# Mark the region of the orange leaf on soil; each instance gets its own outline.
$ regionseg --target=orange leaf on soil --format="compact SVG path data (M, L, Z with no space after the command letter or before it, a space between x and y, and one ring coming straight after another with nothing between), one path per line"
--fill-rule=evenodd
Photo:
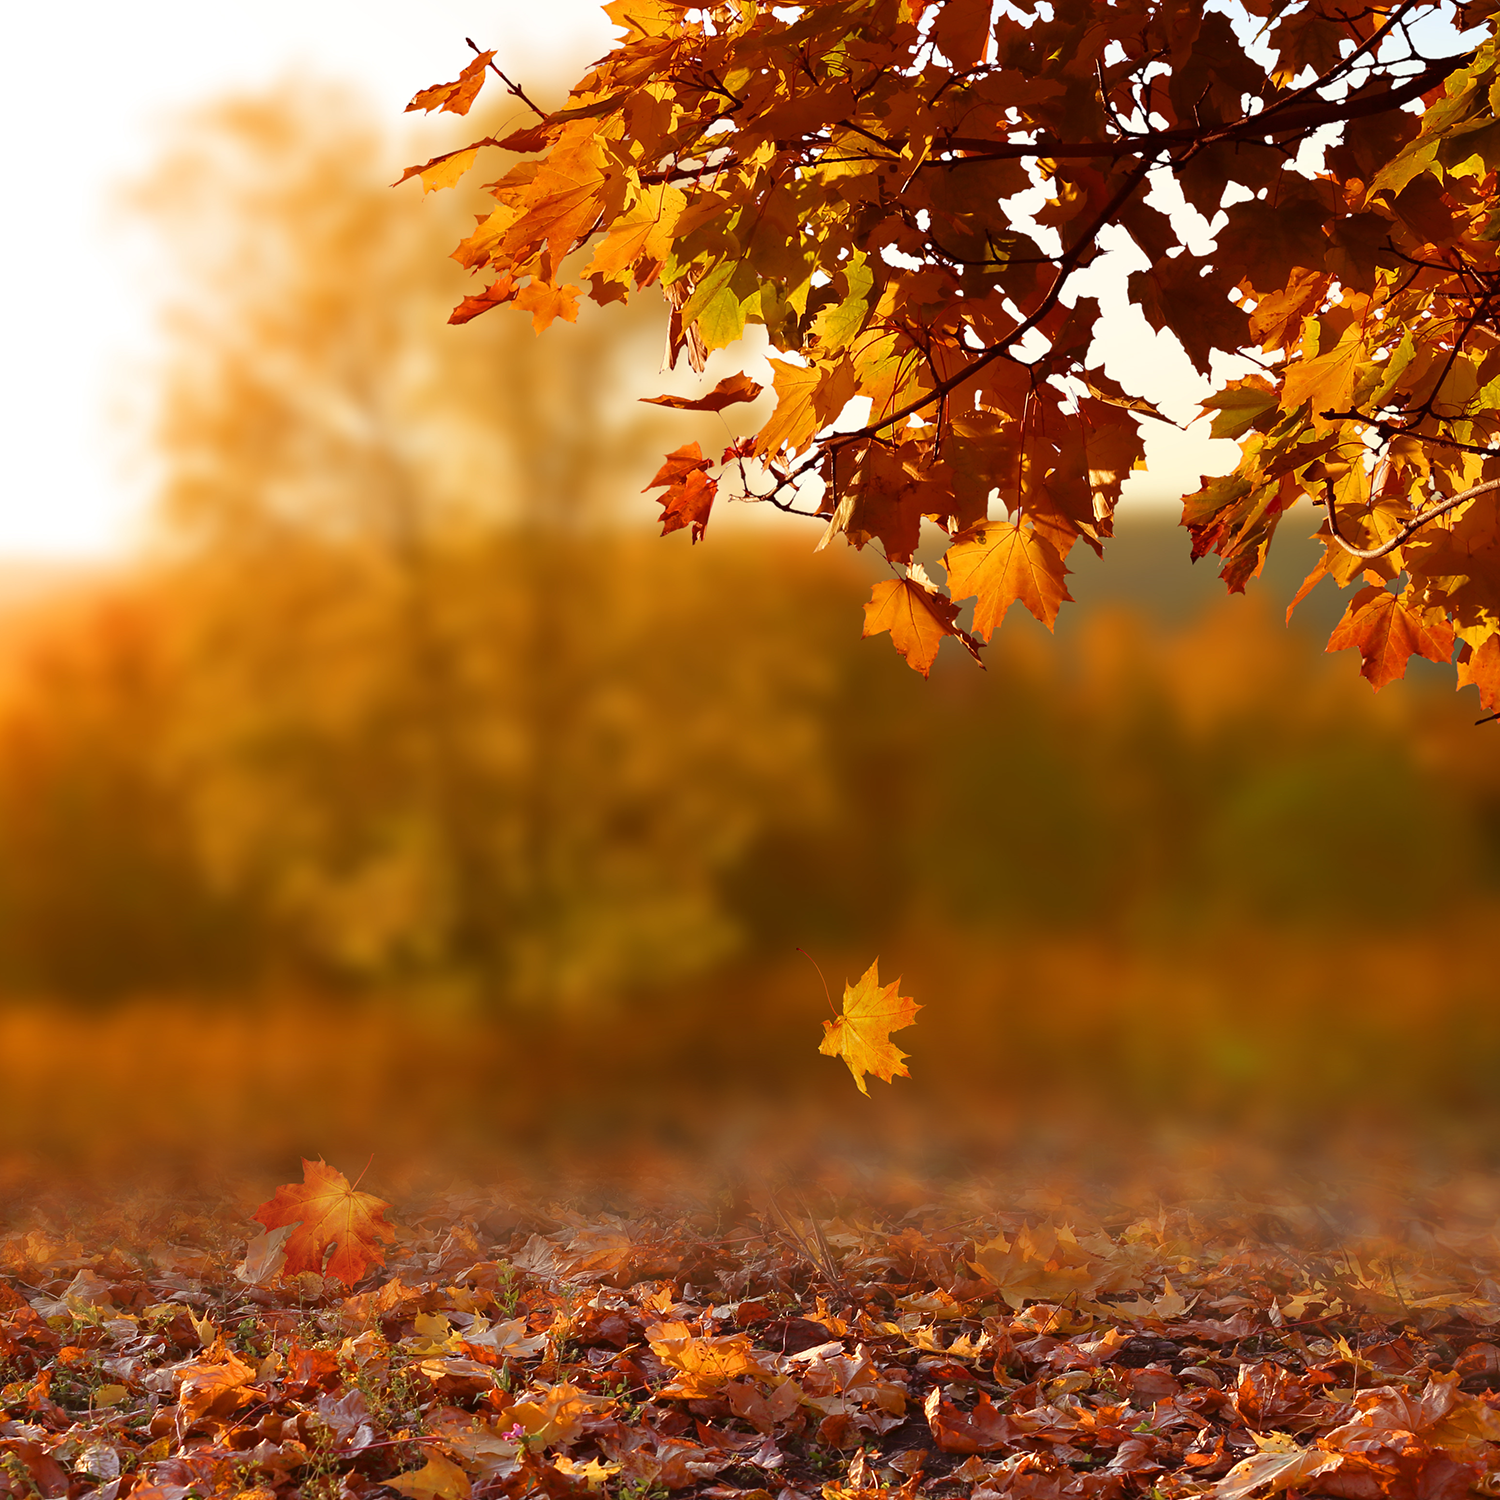
M304 1183L279 1186L274 1196L255 1211L253 1218L269 1230L293 1223L299 1226L286 1242L285 1273L318 1272L352 1286L371 1268L386 1262L380 1243L393 1241L396 1231L382 1216L389 1205L369 1194L356 1192L342 1173L322 1162L303 1160ZM331 1246L334 1252L325 1265L324 1258Z
M982 1395L971 1411L966 1411L943 1399L941 1388L934 1387L924 1403L924 1413L937 1447L944 1452L973 1454L1018 1445L1031 1429L1028 1425L998 1411L988 1395Z
M676 1373L673 1384L662 1388L662 1394L683 1398L703 1398L715 1395L732 1380L745 1376L762 1375L766 1372L755 1356L752 1340L743 1334L714 1337L696 1337L683 1321L652 1325L646 1330L652 1352Z
M440 1454L434 1453L423 1468L382 1481L385 1485L415 1500L467 1500L471 1492L470 1481L462 1468Z
M890 1033L911 1025L922 1006L899 994L900 979L882 988L879 983L877 958L856 985L845 984L842 1013L834 1022L824 1021L824 1036L819 1049L824 1055L840 1057L846 1062L861 1092L869 1096L863 1075L870 1073L889 1083L897 1076L910 1077L904 1061L907 1056L888 1040Z

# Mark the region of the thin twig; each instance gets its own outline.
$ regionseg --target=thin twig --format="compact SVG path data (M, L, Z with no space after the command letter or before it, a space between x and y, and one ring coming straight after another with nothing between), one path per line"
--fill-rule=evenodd
M547 113L532 101L521 86L510 79L496 64L492 58L487 65L501 80L512 95L518 98L538 115L545 118ZM471 38L465 37L466 42L477 55L483 55L483 50Z
M832 1013L837 1017L839 1013L833 1002L825 977L820 967L812 957L805 949L798 945L796 951L800 952L812 963L822 982L828 1004Z

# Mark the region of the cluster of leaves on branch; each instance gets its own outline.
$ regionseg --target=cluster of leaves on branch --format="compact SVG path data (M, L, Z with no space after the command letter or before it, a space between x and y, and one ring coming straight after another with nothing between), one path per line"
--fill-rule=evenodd
M308 1184L280 1189L261 1221L301 1201L306 1221L244 1240L228 1215L200 1215L177 1200L141 1201L86 1222L38 1222L0 1234L0 1494L8 1500L364 1500L391 1492L415 1500L581 1499L856 1500L1096 1500L1326 1496L1347 1500L1454 1500L1500 1487L1500 1252L1491 1229L1406 1221L1394 1236L1352 1223L1330 1197L1318 1210L1240 1196L1142 1212L1117 1202L979 1206L972 1197L914 1207L845 1202L813 1215L766 1190L725 1203L634 1204L630 1216L455 1192L396 1226L331 1168L309 1163ZM329 1201L355 1206L364 1226L331 1238L310 1233Z
M1361 8L1314 0L1298 8L1247 0L1210 10L1190 0L826 0L781 7L751 1L616 0L605 8L624 34L556 111L543 111L482 52L455 82L422 92L411 106L465 113L490 70L539 118L411 169L430 189L455 183L491 145L524 155L488 187L497 204L454 254L488 281L453 314L456 322L511 302L538 326L576 316L580 295L607 305L658 282L670 309L669 352L697 366L759 323L774 347L775 410L754 436L730 443L719 460L688 443L658 473L664 527L702 535L720 488L825 521L825 540L877 545L894 570L867 604L866 634L884 630L924 674L949 635L976 653L1017 600L1049 627L1066 599L1069 550L1106 545L1124 477L1144 459L1141 422L1154 408L1099 369L1097 300L1076 281L1106 250L1133 243L1147 264L1130 276L1130 295L1154 328L1171 332L1205 375L1215 351L1238 352L1261 369L1212 396L1216 434L1242 439L1241 465L1185 501L1195 556L1215 552L1234 591L1259 571L1280 517L1303 495L1325 506L1323 574L1359 589L1330 644L1356 647L1376 687L1401 674L1412 652L1446 661L1461 640L1459 675L1500 707L1500 539L1496 533L1500 388L1497 61L1489 1L1407 0ZM944 589L915 560L924 519L946 534ZM1171 186L1213 225L1217 241L1185 244ZM710 411L758 392L734 376L696 405Z

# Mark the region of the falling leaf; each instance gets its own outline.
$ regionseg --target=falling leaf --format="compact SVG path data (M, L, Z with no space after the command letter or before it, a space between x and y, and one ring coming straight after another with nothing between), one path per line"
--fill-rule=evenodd
M845 984L842 1013L834 1022L824 1021L824 1036L818 1050L825 1055L843 1058L861 1092L869 1096L864 1077L869 1073L889 1083L896 1077L910 1077L903 1053L889 1041L890 1033L913 1024L918 1010L924 1008L909 997L899 996L900 979L882 988L879 983L877 958L856 985Z
M252 1216L269 1230L288 1225L297 1226L285 1243L285 1273L317 1272L351 1286L369 1270L386 1262L381 1245L395 1239L395 1230L383 1217L388 1204L368 1194L355 1191L343 1174L322 1161L303 1160L304 1182L299 1185L283 1185Z

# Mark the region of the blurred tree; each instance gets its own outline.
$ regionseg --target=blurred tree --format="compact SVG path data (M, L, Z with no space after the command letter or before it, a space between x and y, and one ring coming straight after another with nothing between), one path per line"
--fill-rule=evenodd
M167 249L164 298L169 336L158 423L166 536L176 563L192 702L183 714L178 753L195 768L196 822L217 875L282 915L313 959L344 973L459 976L488 995L551 997L698 965L729 942L732 925L714 901L711 871L744 838L745 784L778 783L766 806L795 804L807 768L765 758L737 724L771 732L794 705L763 671L715 676L691 630L619 524L617 472L652 440L652 421L608 379L644 324L572 330L539 346L525 324L459 331L445 325L459 271L432 253L454 230L462 203L435 215L389 187L380 145L349 98L298 86L265 99L224 103L194 122L139 195ZM595 541L582 551L562 543L586 529ZM744 658L775 656L775 638Z
M7 653L0 676L0 973L7 988L93 999L110 996L122 987L157 990L241 982L251 973L261 943L256 914L245 903L229 900L204 877L187 808L164 756L164 729L177 721L178 689L162 650L162 600L112 589L104 598L63 599L29 622L8 621Z

